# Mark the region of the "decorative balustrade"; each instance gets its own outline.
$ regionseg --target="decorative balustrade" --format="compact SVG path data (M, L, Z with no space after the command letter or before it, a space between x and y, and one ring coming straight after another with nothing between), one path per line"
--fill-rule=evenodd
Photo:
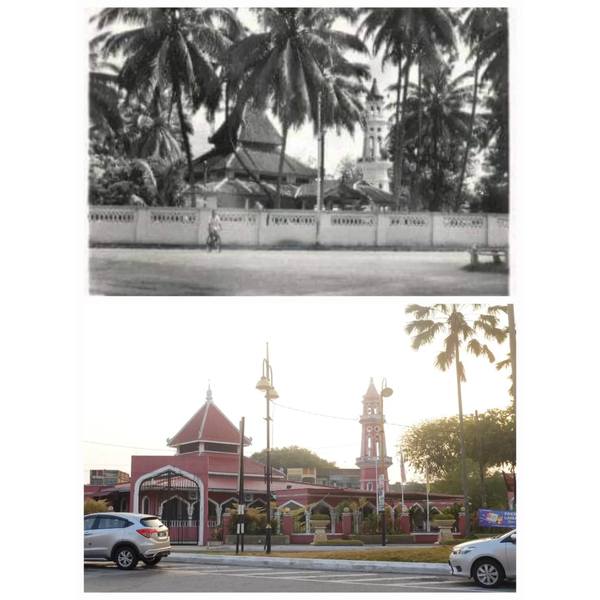
M454 215L446 216L446 214L443 218L444 227L457 228L483 228L486 223L485 217L480 216L460 215Z
M393 227L397 226L414 227L424 227L429 226L431 221L429 217L424 215L412 215L394 215L389 218L389 225Z
M331 225L336 226L374 226L376 222L376 215L370 215L339 214L332 214L331 219Z
M151 216L150 219L152 223L168 223L191 224L196 223L196 214L192 213L168 212L162 211L160 212L151 212Z
M99 209L89 213L88 217L91 222L98 222L102 221L107 222L133 222L135 215L134 211L111 210L107 210Z

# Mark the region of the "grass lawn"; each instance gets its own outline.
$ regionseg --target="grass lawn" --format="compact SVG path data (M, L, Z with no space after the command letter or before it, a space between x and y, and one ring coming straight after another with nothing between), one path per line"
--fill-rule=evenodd
M297 558L308 558L350 560L381 561L406 562L447 563L451 549L450 545L430 548L403 548L397 547L378 550L360 550L352 551L348 550L340 551L331 550L303 552L299 551L274 552L269 555L274 557ZM255 556L264 556L264 552L245 552L244 555Z

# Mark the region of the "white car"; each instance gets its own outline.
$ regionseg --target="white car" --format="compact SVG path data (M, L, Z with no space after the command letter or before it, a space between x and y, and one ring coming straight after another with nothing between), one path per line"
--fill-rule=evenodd
M506 579L516 579L516 529L505 534L492 538L471 541L459 544L453 547L449 558L449 562L453 575L473 578L478 585L485 588L497 587Z

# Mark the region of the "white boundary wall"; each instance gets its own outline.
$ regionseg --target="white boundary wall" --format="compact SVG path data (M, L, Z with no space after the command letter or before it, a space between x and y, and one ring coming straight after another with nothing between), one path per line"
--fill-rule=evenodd
M223 245L256 247L260 246L343 247L385 247L417 249L422 248L449 248L468 249L474 245L507 248L509 241L509 215L497 214L395 213L327 212L318 213L311 211L220 209ZM91 244L166 245L205 245L210 215L209 209L94 206L89 209L89 239Z

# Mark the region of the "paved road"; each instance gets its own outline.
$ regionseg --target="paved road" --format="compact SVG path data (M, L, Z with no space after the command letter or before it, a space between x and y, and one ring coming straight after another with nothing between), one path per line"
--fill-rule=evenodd
M276 250L226 249L221 253L208 253L202 249L116 248L91 248L89 268L90 293L109 295L364 295L462 296L506 295L508 291L508 274L496 272L472 272L463 269L469 263L468 252L434 252L354 251Z
M181 592L228 593L245 592L282 593L305 592L311 593L358 592L364 593L387 592L450 592L491 593L476 586L472 582L449 576L396 574L388 573L360 573L312 570L259 568L245 567L180 564L166 560L153 569L138 566L134 571L120 571L111 563L86 563L84 570L84 592ZM510 583L497 590L503 592L515 591L515 585Z

